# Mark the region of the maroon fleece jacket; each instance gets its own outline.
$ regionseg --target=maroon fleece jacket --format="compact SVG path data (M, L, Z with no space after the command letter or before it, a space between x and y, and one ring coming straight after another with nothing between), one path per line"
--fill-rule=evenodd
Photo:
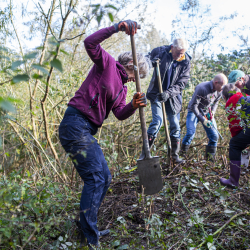
M107 118L111 110L119 120L124 120L131 116L136 111L133 108L131 103L126 104L127 87L124 85L127 81L127 75L123 66L118 62L100 46L100 43L111 36L112 34L116 33L114 26L113 26L99 30L88 37L83 41L87 52L94 64L87 77L82 84L78 91L76 91L75 96L69 101L68 105L78 109L83 114L92 122L97 126L100 127L105 119Z

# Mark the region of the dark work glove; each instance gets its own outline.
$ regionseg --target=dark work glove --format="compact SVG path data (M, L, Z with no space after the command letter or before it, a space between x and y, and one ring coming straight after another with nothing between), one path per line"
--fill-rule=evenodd
M121 31L126 31L124 32L128 35L133 35L137 33L137 22L130 20L124 20L126 21L121 21L118 23L114 24L114 26L116 30L116 32Z
M142 107L146 107L147 105L147 101L145 93L142 93L138 92L136 93L135 93L131 102L132 105L134 109L139 108L139 106Z
M157 96L157 101L162 102L160 103L165 102L169 99L169 94L166 92L162 92L164 93L158 93Z

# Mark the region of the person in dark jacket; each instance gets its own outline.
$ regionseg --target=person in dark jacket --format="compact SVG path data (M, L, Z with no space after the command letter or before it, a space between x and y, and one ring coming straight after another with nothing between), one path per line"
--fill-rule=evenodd
M247 148L250 144L250 128L249 124L250 116L250 96L244 96L236 86L232 84L227 84L223 89L222 93L223 97L226 102L225 107L229 123L229 127L232 137L229 144L230 173L229 179L221 178L220 181L222 185L232 188L239 187L239 182L241 167L241 155L243 150Z
M129 20L127 20L113 26L102 29L87 37L84 41L85 48L89 56L94 64L88 75L75 95L69 102L63 119L59 127L59 135L60 141L64 149L70 156L77 171L84 182L80 204L80 226L82 234L82 241L84 241L89 245L98 246L99 236L106 234L108 230L99 232L97 226L97 215L99 208L111 182L111 174L101 148L93 136L97 133L98 128L102 126L103 121L108 117L111 110L120 121L126 119L135 113L135 110L140 106L146 106L147 103L145 94L141 93L136 93L133 97L132 101L126 104L127 87L124 85L129 81L134 81L133 58L131 52L126 52L120 55L117 61L99 45L100 43L117 32L125 29L126 35L135 34L137 30L137 23ZM149 59L137 52L139 74L141 78L145 78L149 71Z
M182 142L182 151L184 155L187 151L195 135L197 123L201 122L207 134L209 141L208 145L206 147L206 159L210 161L214 159L216 153L218 138L218 134L215 128L217 128L216 123L214 117L219 101L221 98L221 92L223 85L227 84L227 77L223 74L218 74L210 81L201 83L197 85L188 106L188 112L186 120L186 128L187 132Z
M163 89L163 94L159 93L156 71L154 71L147 93L147 98L151 101L152 121L149 126L148 131L149 146L151 148L156 137L163 123L163 117L161 103L164 102L165 104L167 117L170 124L170 135L172 151L172 157L175 162L183 162L179 157L180 145L180 131L181 131L179 122L182 105L182 91L185 87L190 77L190 65L191 57L186 52L188 46L186 40L182 39L175 39L172 45L168 46L163 46L153 49L150 55L150 60L160 59L160 71ZM143 159L146 156L143 149L139 159Z

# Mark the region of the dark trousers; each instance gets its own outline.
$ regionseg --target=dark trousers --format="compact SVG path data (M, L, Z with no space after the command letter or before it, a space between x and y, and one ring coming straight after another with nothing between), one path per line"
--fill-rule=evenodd
M235 161L240 161L241 159L241 154L243 150L247 148L250 144L250 130L248 127L245 132L243 129L240 133L235 136L231 138L229 145L230 146L229 153L229 159Z
M80 203L80 220L81 226L88 243L96 245L98 244L99 234L97 227L97 215L99 208L111 182L112 178L102 151L97 141L93 136L97 132L97 128L86 118L80 114L68 114L66 113L59 127L59 137L62 145L65 150L70 156L76 169L84 182Z

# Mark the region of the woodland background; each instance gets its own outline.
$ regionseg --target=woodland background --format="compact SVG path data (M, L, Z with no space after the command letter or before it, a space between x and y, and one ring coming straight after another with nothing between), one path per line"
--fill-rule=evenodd
M148 53L155 47L172 43L150 22L150 17L145 15L148 4L146 0L136 3L132 1L111 1L105 4L93 3L89 1L82 3L76 0L52 0L49 8L44 9L42 4L46 1L36 1L36 8L31 12L17 9L15 3L10 0L5 7L0 9L0 138L0 249L80 249L74 220L78 218L79 201L83 184L74 169L73 165L61 146L58 136L58 127L63 117L68 102L87 75L92 63L87 55L82 42L85 37L102 27L106 27L126 18L123 9L133 3L134 19L144 27L136 36L137 51ZM227 177L229 173L228 158L228 145L231 137L222 99L216 114L218 128L225 140L220 139L215 163L209 164L204 161L204 153L207 140L203 128L199 125L185 164L177 165L167 164L167 149L163 126L151 154L160 155L164 182L164 189L157 195L147 196L137 191L138 182L136 162L141 150L141 136L138 112L129 119L120 122L111 114L95 136L102 148L113 176L112 184L100 209L98 225L100 229L110 228L111 232L109 236L101 238L102 249L250 249L250 216L249 211L250 199L249 166L243 167L240 182L240 188L234 191L226 189L219 184L219 177ZM180 11L172 23L172 38L183 35L188 39L190 46L188 52L192 57L191 78L183 94L183 108L181 114L182 139L185 134L185 122L188 104L195 86L201 82L211 80L215 74L222 72L227 75L234 69L239 69L249 74L250 51L245 27L235 34L241 41L242 49L226 54L213 54L208 48L218 45L213 44L213 37L228 20L232 20L237 14L228 15L215 20L210 16L210 8L197 0L180 1ZM130 51L129 37L120 31L101 44L116 59L120 52ZM16 11L22 11L23 17L30 17L24 24L29 31L26 38L42 37L34 50L21 43L23 33L16 28L16 24L23 21L15 17ZM127 101L130 101L135 90L135 83L129 83ZM150 76L141 82L143 91L146 92L152 72ZM147 123L151 121L150 104L146 109ZM16 45L16 49L10 49L8 41ZM218 51L223 50L223 43L217 46Z

